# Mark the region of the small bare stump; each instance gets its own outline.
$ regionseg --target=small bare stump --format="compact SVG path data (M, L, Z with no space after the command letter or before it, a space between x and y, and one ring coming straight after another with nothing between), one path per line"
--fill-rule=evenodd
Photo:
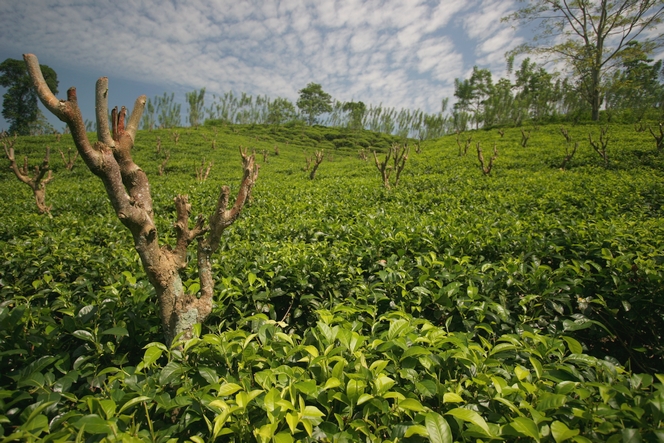
M409 149L407 145L403 145L394 144L388 151L383 162L379 162L376 152L373 151L374 158L376 167L381 174L383 182L385 188L397 187L399 182L400 176L408 159ZM393 185L390 184L390 177L393 171L395 172ZM392 164L390 165L390 159L392 159Z
M78 151L75 151L73 156L72 158L71 149L67 148L67 158L65 158L65 156L64 152L60 149L58 149L66 169L69 171L71 171L78 156Z
M213 165L212 161L209 162L207 168L205 166L205 158L203 158L200 167L196 167L195 169L197 181L201 183L206 181Z
M481 147L479 141L476 145L478 159L480 164L480 168L483 174L487 176L490 174L498 155L497 148L496 144L494 142L493 151L493 155L490 159L488 164L486 164Z
M8 141L8 137L1 139L6 156L10 162L10 169L12 169L18 180L29 186L33 192L37 208L40 214L50 214L51 206L47 206L45 203L46 186L53 178L49 163L50 155L50 147L46 146L46 153L41 165L35 166L34 173L31 178L29 171L27 156L24 156L23 166L19 167L15 161L14 148L16 137Z
M651 135L655 138L657 151L661 152L663 150L664 146L664 122L660 122L658 126L659 130L659 135L658 135L653 131L651 127L648 128Z
M599 141L596 142L593 138L591 133L589 133L589 141L591 146L596 153L602 158L605 169L609 167L608 148L609 142L610 140L608 134L608 127L601 127L600 130L600 134Z

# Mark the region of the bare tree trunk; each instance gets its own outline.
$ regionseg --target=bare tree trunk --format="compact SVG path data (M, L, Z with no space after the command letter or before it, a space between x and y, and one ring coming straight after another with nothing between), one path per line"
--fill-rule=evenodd
M179 195L175 198L177 217L175 225L177 241L174 248L159 245L158 234L153 218L153 207L149 183L145 172L132 161L131 153L136 133L146 101L145 95L138 98L127 122L125 107L112 110L112 131L109 131L107 108L108 79L104 76L97 81L96 90L97 142L93 145L88 140L77 100L75 87L67 90L67 100L57 100L44 81L36 56L27 53L24 57L31 78L40 99L47 109L69 126L78 151L90 170L101 179L118 218L130 230L143 267L156 292L159 303L159 311L166 340L169 344L181 332L185 338L191 337L194 324L204 321L211 312L214 283L211 274L210 257L218 248L222 232L236 220L257 178L258 168L253 156L241 151L244 173L242 183L233 207L227 210L230 191L225 185L221 190L216 208L207 224L202 216L198 217L193 229L188 228L191 209L187 196ZM200 297L185 294L179 271L186 267L187 248L194 239L198 239L198 260L200 284Z

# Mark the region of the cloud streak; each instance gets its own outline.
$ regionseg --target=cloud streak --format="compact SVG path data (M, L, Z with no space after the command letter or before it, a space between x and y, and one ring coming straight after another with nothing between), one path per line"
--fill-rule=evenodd
M452 94L454 79L462 76L476 64L492 69L504 68L504 52L519 42L511 28L499 21L513 6L511 1L504 2L451 0L436 1L414 0L293 0L176 1L101 2L94 0L41 0L0 3L0 46L8 57L18 58L22 52L32 52L57 70L59 66L104 73L113 81L113 77L153 84L178 94L203 87L210 93L221 94L229 90L297 100L297 91L310 82L320 83L326 91L339 100L361 100L368 103L438 112L441 99Z

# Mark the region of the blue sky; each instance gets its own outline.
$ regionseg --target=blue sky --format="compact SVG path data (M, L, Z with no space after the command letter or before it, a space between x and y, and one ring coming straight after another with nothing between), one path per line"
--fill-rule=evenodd
M530 38L525 32L516 30L499 19L520 5L514 0L293 0L171 1L139 0L122 2L102 0L5 0L0 3L0 61L9 58L20 59L25 52L36 54L40 62L55 69L60 83L58 97L65 97L67 87L76 86L84 119L94 119L94 85L99 76L109 77L109 105L132 107L136 97L144 93L149 97L174 92L178 102L184 103L185 92L206 87L206 106L211 103L212 93L221 94L230 90L296 100L300 89L310 82L317 82L338 101L360 100L368 104L402 107L437 112L444 97L453 97L455 78L465 78L475 65L489 69L498 77L505 74L505 52ZM59 131L65 125L50 117ZM9 124L0 118L0 129L7 129ZM188 108L182 104L183 121Z

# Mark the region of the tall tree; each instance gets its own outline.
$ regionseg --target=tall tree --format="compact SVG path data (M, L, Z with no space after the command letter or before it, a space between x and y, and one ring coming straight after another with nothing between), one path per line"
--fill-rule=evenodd
M199 126L202 123L201 120L204 119L204 104L205 88L201 88L198 92L195 90L189 93L185 93L186 98L189 108L189 120L190 126L195 127Z
M332 101L330 94L324 92L320 84L313 83L309 83L306 87L299 91L300 96L296 103L301 112L305 115L308 124L312 125L316 122L319 115L332 111L331 101Z
M366 105L361 101L357 102L351 101L343 104L342 109L348 113L348 127L355 130L363 128L363 121L366 111Z
M8 58L0 64L0 86L8 88L7 92L3 95L3 106L2 115L10 124L9 132L21 135L30 135L30 124L37 122L40 115L37 102L37 95L29 76L24 61ZM53 69L46 65L39 65L48 87L56 93L58 84L57 75Z
M157 96L155 97L156 111L160 128L172 128L180 126L181 122L181 118L180 114L181 108L180 104L174 102L174 92L169 96L166 92L162 97Z
M606 103L607 109L615 109L620 110L631 109L637 119L641 119L649 108L661 107L664 100L664 85L659 81L663 76L662 68L663 64L662 60L652 62L641 49L641 44L633 41L629 46L631 54L624 56L622 66L613 75L609 82L606 97Z
M472 114L477 129L485 123L487 116L485 111L489 99L493 91L493 84L491 72L486 69L481 69L475 66L470 78L462 80L455 79L455 96L458 102L454 104L454 109L461 112L467 112Z
M267 106L268 108L267 123L277 126L283 123L294 120L296 117L296 111L291 101L287 99L278 97L274 100L269 102Z
M650 38L645 31L661 23L664 12L664 2L660 0L521 0L526 6L502 19L524 24L538 22L539 30L532 43L521 45L513 53L526 52L551 56L568 64L577 83L577 90L590 105L593 120L598 120L604 94L604 77L618 65L628 44L638 38L649 53L661 44L662 33Z

